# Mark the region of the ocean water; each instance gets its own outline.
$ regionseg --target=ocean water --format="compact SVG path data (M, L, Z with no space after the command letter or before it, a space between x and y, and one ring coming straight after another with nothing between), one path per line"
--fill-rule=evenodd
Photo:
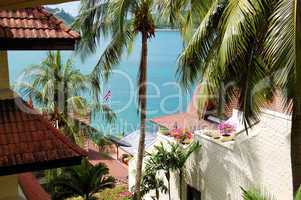
M182 44L180 34L175 31L158 31L155 38L152 38L149 43L148 62L148 110L147 117L149 118L179 112L185 110L190 98L190 93L182 89L177 82L176 69L177 71L176 62L179 54L182 48ZM125 54L120 65L116 66L108 82L102 86L104 101L117 113L117 121L113 124L108 124L99 117L93 118L92 125L108 134L117 134L124 133L126 134L139 128L139 116L137 110L137 83L138 69L140 57L140 39L138 38L135 42L133 49L130 55ZM11 85L20 80L20 75L25 68L31 65L40 63L45 57L47 51L9 51L9 57L10 75ZM80 57L73 52L63 51L62 53L64 60L71 56L74 60L74 67L78 69L83 73L87 74L91 72L96 63L99 56L107 43L106 39L100 42L100 47L95 54L88 57L83 61Z

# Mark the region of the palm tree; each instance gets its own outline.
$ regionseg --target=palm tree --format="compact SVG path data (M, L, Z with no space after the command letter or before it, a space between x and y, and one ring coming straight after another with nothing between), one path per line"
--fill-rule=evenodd
M109 170L104 164L99 164L93 167L87 160L83 160L81 165L70 168L65 169L61 175L55 178L51 184L52 192L51 190L52 195L52 199L59 200L67 198L80 196L85 200L90 200L97 199L93 195L96 193L105 189L114 187L115 181L114 177L108 176Z
M112 0L98 1L90 0L86 1L81 1L81 7L80 14L74 24L75 27L79 28L82 36L81 42L78 49L85 53L94 53L98 42L101 36L110 36L110 41L107 47L100 56L99 60L92 73L93 80L97 86L100 82L101 73L107 79L113 67L119 63L125 48L130 49L131 45L136 37L140 34L141 40L141 55L139 68L138 85L138 97L140 117L140 136L138 152L136 183L135 192L139 200L140 198L140 190L142 170L142 164L144 153L145 129L147 83L147 67L148 41L150 38L155 36L155 26L152 13L153 9L153 0Z
M187 160L191 154L192 153L200 147L199 143L192 143L187 149L183 149L178 143L169 143L168 147L164 146L162 142L160 145L156 146L154 152L150 154L148 154L148 159L145 165L145 171L148 172L163 170L165 172L165 176L168 182L168 191L169 199L171 199L171 193L170 176L171 172L177 172L179 173L180 181L179 194L180 192L180 199L182 199L182 185L185 166L185 164Z
M163 180L156 177L157 175L157 171L153 171L148 171L147 172L143 174L142 178L141 191L141 195L142 197L152 191L155 190L155 196L151 198L158 200L160 199L160 192L162 193L166 193L168 189L167 188L164 184L164 182Z
M76 124L69 116L70 113L77 113L81 115L95 114L98 112L104 111L105 117L110 121L114 120L115 114L107 106L95 101L92 103L88 102L87 98L89 98L89 92L92 85L89 80L89 76L83 75L79 70L75 70L71 59L69 59L64 63L62 60L60 51L54 52L49 51L45 59L41 64L32 66L26 69L23 74L25 78L25 81L20 83L16 86L23 96L28 97L33 100L33 103L44 113L50 116L52 121L56 124L57 128L63 128L65 133L69 133L72 139L75 140Z
M202 92L208 97L200 99L199 106L201 110L210 96L219 92L220 96L218 100L220 105L229 100L235 95L238 99L240 108L243 112L244 122L246 126L259 118L260 110L273 96L276 89L282 89L285 96L284 107L289 108L293 103L291 137L291 154L294 192L301 183L301 128L301 94L298 88L301 84L301 23L300 19L301 13L297 12L300 8L300 1L296 0L217 0L212 2L211 7L180 56L178 72L183 86L188 87L200 80L204 85Z
M274 198L269 194L265 192L255 189L246 190L242 188L241 188L243 192L243 200L273 200ZM301 198L301 185L296 193L294 200L300 200Z
M126 48L131 53L132 43L139 34L141 38L141 54L138 77L138 97L140 117L140 137L137 158L137 168L135 192L140 200L140 190L142 170L142 164L144 153L145 125L147 98L147 70L148 40L155 36L155 19L163 21L172 26L179 24L183 25L181 29L183 36L187 36L194 22L204 13L205 7L209 5L207 2L203 4L195 3L198 1L184 0L179 0L166 4L161 0L82 0L81 5L80 14L72 26L76 28L81 32L82 38L78 48L84 57L88 54L95 53L98 45L100 37L110 38L110 41L103 53L101 55L92 73L94 85L99 85L101 76L107 79L114 66L119 63ZM185 8L176 13L170 12L176 7Z
M193 143L190 145L188 149L183 150L183 149L178 143L176 144L172 144L171 147L171 152L173 153L173 157L175 160L174 171L178 171L180 180L179 181L180 200L182 199L182 194L183 194L182 190L183 186L182 187L185 170L185 166L186 162L191 154L196 151L200 147L199 143Z

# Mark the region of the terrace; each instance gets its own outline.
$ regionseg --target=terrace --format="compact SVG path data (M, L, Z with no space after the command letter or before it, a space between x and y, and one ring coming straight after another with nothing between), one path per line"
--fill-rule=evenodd
M157 138L155 143L147 148L146 151L151 153L156 145L161 144L168 148L168 142L181 142L183 148L187 148L192 141L197 141L202 145L201 150L193 153L185 164L185 179L187 186L192 187L201 194L203 199L223 199L226 197L230 199L241 199L241 191L240 186L246 188L255 185L259 182L264 185L266 189L281 199L288 199L292 198L291 175L290 165L283 165L283 163L290 163L290 143L288 139L290 133L291 121L291 117L285 113L281 103L282 99L280 93L277 93L273 101L267 104L265 108L263 109L259 120L252 124L247 133L244 126L241 122L241 113L238 109L233 109L230 116L223 120L217 119L209 114L205 119L198 119L192 112L160 117L151 120L158 126ZM171 185L173 185L171 199L180 199L179 183L176 172L171 179ZM129 189L133 185L134 173L136 158L129 163ZM160 194L162 199L168 199L167 194ZM181 137L186 137L186 141ZM187 137L191 134L192 138Z
M195 90L194 94L190 103L187 107L187 111L180 113L158 117L150 119L151 122L157 125L158 129L158 135L166 139L176 141L186 145L192 142L195 135L196 134L202 135L207 138L219 143L229 142L234 140L236 135L240 133L244 129L241 124L240 121L239 113L237 109L237 102L235 98L225 105L224 108L223 117L218 117L216 109L218 107L212 103L208 104L204 112L203 117L199 117L197 110L197 100L198 96L201 91L201 86L198 86Z

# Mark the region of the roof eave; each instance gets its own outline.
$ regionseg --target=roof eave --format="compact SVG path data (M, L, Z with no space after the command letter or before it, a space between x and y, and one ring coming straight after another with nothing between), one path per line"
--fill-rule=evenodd
M57 160L52 160L43 162L39 162L24 164L11 166L4 166L0 167L0 176L3 176L15 174L27 172L39 171L41 170L52 169L56 168L72 166L76 165L80 165L82 160L85 157L83 156L79 156L77 157L73 157Z
M75 49L75 45L79 38L77 39L68 39L60 38L62 39L52 38L46 39L24 38L20 39L6 38L0 38L0 50L73 50Z

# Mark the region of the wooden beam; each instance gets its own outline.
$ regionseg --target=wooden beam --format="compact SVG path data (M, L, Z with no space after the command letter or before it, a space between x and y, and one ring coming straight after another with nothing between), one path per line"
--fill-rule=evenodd
M47 39L35 39L33 38L29 39L25 38L21 39L1 38L0 39L0 50L74 50L75 48L75 44L76 40L74 39L63 39L65 38L57 39L53 38Z
M0 9L18 9L22 8L33 7L50 4L56 4L68 2L74 1L78 1L76 0L0 0Z
M0 176L9 175L27 172L31 172L44 170L49 169L64 167L72 166L76 165L80 165L82 160L85 157L81 156L77 156L79 157L71 157L63 159L56 160L52 160L41 162L37 162L25 164L21 164L12 166L0 166Z
M7 55L7 51L0 51L0 90L8 89L10 88L9 75L8 59Z

